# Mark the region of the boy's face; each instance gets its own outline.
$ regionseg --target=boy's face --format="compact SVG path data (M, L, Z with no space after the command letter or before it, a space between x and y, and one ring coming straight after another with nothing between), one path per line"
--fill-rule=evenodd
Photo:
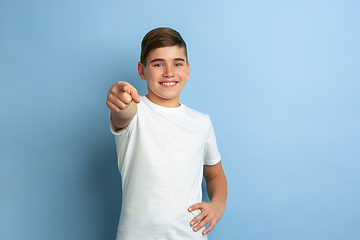
M147 80L148 90L147 98L153 102L159 105L167 107L179 107L179 101L180 93L189 79L190 67L186 62L186 56L183 48L176 46L172 46L170 47L166 47L158 48L150 52L147 58L147 64L145 68L139 61L138 68L139 74L142 80Z

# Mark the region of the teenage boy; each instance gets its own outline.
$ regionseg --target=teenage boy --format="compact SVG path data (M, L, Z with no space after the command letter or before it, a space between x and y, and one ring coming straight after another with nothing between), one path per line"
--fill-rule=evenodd
M187 55L186 44L178 32L170 28L156 28L146 34L142 41L140 62L138 64L138 72L141 80L147 81L148 92L147 96L139 96L136 89L130 84L126 82L117 82L109 90L106 103L110 110L111 130L115 135L119 169L122 180L122 205L117 236L117 240L180 239L207 239L207 235L221 218L225 209L227 194L227 181L221 163L221 159L217 147L214 131L209 116L191 109L179 103L180 93L189 79L190 71ZM205 179L210 202L202 202L202 175Z

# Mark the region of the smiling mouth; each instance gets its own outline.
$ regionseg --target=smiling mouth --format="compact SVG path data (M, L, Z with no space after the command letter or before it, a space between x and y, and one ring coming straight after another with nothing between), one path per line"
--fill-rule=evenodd
M168 86L172 86L178 83L176 82L160 82L161 85Z

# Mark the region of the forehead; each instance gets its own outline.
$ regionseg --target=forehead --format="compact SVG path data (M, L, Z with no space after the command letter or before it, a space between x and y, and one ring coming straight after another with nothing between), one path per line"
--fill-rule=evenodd
M184 47L180 47L176 45L175 46L161 47L153 50L149 53L147 61L152 61L153 59L157 59L172 60L176 58L181 58L186 59L185 49Z

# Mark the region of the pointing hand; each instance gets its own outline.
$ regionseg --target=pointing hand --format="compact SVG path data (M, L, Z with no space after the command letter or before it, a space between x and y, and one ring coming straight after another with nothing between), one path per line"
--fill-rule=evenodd
M136 89L130 84L129 83L120 81L120 82L115 83L109 90L107 98L106 103L110 110L111 110L116 113L117 113L126 109L130 104L133 100L136 104L140 102L139 96Z

